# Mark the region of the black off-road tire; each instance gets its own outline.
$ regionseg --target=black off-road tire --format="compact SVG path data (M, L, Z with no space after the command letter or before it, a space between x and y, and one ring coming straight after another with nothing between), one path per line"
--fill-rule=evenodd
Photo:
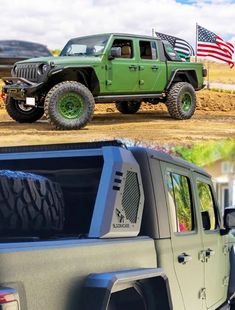
M6 236L12 235L16 236L54 233L59 232L63 229L64 221L64 203L62 191L60 185L51 181L44 177L37 175L18 171L2 170L0 173L0 236L8 235Z
M93 116L94 112L95 103L94 98L92 94L89 89L82 84L75 81L64 81L54 86L48 93L45 100L45 106L44 104L46 118L54 128L62 130L69 130L80 129L86 126L91 120ZM74 118L70 117L69 112L70 114L69 108L65 115L67 112L68 118L60 112L60 100L62 100L64 96L68 95L71 94L74 96L80 96L82 104L82 113L77 118L76 114ZM76 102L72 103L76 106ZM77 101L79 103L80 105L80 101ZM69 101L67 104L69 105ZM65 103L66 106L66 100Z
M29 110L25 109L25 110L20 107L21 101L13 99L12 97L7 96L6 101L6 105L5 103L7 113L8 113L11 118L20 123L32 123L38 120L42 117L44 113L44 109L41 107L33 107L30 109Z
M115 103L118 111L124 114L132 114L136 113L139 109L141 105L141 102L139 101L118 101Z
M196 96L195 91L192 85L186 82L180 82L173 84L173 85L168 92L167 97L166 106L167 104L168 111L172 118L182 120L191 118L195 111L196 107Z

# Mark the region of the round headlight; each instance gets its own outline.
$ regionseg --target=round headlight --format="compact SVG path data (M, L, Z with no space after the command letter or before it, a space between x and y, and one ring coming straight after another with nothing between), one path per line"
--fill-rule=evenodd
M47 72L47 71L49 67L47 64L44 64L42 67L42 71L43 73Z
M17 69L17 65L16 65L12 68L11 73L13 76L16 76L18 68Z
M43 74L47 72L49 68L49 65L45 64L43 64L39 66L39 71L38 69L39 74Z

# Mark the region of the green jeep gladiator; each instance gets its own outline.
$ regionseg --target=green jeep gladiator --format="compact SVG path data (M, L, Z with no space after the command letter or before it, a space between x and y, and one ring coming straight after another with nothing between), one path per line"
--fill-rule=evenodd
M6 108L9 115L18 122L33 122L41 118L45 112L46 117L53 126L58 129L79 129L85 126L93 116L95 103L103 102L104 103L115 102L117 109L122 113L134 113L138 111L142 102L156 104L160 102L165 103L171 116L176 119L189 119L193 114L196 107L196 100L195 91L203 88L203 78L207 72L200 63L183 62L168 42L153 37L122 34L101 34L92 36L82 37L70 40L65 46L59 57L47 57L31 59L15 63L12 72L12 77L3 78L6 84L3 88L6 98Z
M228 208L222 213L218 207L210 176L203 170L189 163L161 152L139 147L128 147L116 141L94 143L0 148L0 309L9 310L170 310L224 310L235 309L233 303L235 294L235 264L234 237L229 230L235 227L235 208Z

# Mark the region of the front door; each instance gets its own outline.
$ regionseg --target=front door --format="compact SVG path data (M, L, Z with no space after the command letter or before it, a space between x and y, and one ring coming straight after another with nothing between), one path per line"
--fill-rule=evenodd
M204 303L202 294L204 282L204 264L200 262L199 255L200 251L202 248L202 241L200 231L198 228L197 213L195 209L192 180L192 176L190 171L182 168L178 168L169 164L162 164L161 163L165 181L165 186L171 230L171 235L172 249L174 257L174 268L179 285L181 289L182 298L184 302L185 310L199 310L204 309Z
M107 93L114 94L122 94L133 93L138 91L138 77L139 73L138 68L138 62L135 51L134 42L132 39L115 38L110 47L119 47L121 50L121 56L108 61L107 69L106 82L106 87Z
M211 181L207 178L200 175L196 175L196 181L197 201L201 214L201 219L203 230L202 234L203 246L203 250L201 253L201 259L205 266L205 293L207 308L209 308L219 303L221 304L226 298L228 284L228 280L226 268L229 259L228 250L225 244L225 237L220 234L219 213L215 198Z

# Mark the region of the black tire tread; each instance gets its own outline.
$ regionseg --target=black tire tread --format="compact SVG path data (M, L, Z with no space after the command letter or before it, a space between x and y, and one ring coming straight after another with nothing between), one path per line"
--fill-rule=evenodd
M65 130L80 129L86 126L90 122L92 118L94 113L95 103L94 98L92 94L87 87L82 84L75 81L64 81L57 84L53 87L50 90L47 94L44 105L45 114L46 118L52 126L53 128L61 130ZM82 122L78 123L75 127L72 123L70 125L61 123L57 115L56 110L56 99L57 95L61 95L64 91L68 91L72 89L80 92L85 98L87 110L86 114Z
M172 118L180 120L187 119L191 118L195 111L196 107L196 98L195 91L192 85L186 82L180 82L173 84L173 85L170 89L167 95L167 100L166 104L168 109L168 111ZM181 110L179 103L179 95L184 89L185 88L191 92L192 98L192 107L189 112L190 113L185 113L185 112Z
M18 172L10 172L15 173L16 177L11 175L9 176L0 174L0 230L1 234L27 235L29 234L36 233L57 232L63 230L64 220L64 203L62 191L60 185L51 181L44 177L39 179L37 175L29 174L25 173L25 176L17 176Z
M42 107L40 108L34 108L30 111L28 113L26 112L20 112L20 110L16 108L16 104L14 99L8 96L7 95L5 107L7 112L12 119L20 123L32 123L38 120L42 117L44 113L44 109Z

